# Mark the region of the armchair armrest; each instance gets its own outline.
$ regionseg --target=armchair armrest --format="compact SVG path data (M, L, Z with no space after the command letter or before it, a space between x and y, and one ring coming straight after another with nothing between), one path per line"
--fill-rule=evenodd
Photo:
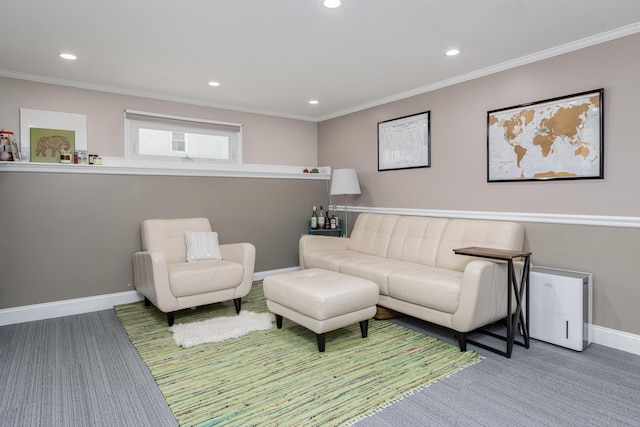
M133 257L134 283L136 290L142 294L163 312L170 312L178 309L177 299L173 295L170 289L167 262L164 253L160 252L139 251L135 253Z
M243 296L247 294L250 290L253 282L253 277L255 266L255 246L250 243L233 243L231 244L221 244L220 249L224 260L236 262L242 264L244 268L244 272L241 285L236 290L236 297Z

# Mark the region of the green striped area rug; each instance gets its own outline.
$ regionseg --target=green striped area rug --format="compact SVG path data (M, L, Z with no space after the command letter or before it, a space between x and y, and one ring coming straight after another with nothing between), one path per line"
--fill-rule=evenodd
M218 343L204 344L185 349L176 345L166 323L166 315L140 302L115 307L116 312L137 351L147 365L181 426L231 425L236 426L329 426L350 424L387 405L481 360L474 351L460 352L457 347L384 320L370 320L368 338L362 339L358 324L326 334L326 353L319 353L315 333L284 319L283 328L252 332L246 336ZM231 301L176 313L176 324L236 314ZM255 282L250 294L243 299L242 309L258 312L267 312L261 282Z

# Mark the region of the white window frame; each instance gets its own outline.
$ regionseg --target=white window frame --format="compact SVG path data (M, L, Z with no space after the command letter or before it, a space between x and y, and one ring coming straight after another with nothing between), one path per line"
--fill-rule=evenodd
M242 124L161 114L125 109L124 114L124 143L125 158L136 160L182 162L186 161L197 162L207 162L215 164L242 165ZM176 156L140 154L138 148L138 130L141 126L175 132L192 133L203 133L213 135L229 137L229 159L216 159L188 156L188 144L185 140L185 152L176 152Z

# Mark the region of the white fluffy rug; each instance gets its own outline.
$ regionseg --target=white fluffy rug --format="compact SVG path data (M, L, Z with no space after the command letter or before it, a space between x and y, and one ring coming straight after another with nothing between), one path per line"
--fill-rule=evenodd
M230 338L237 338L254 331L270 329L275 318L272 313L256 313L249 311L242 310L237 316L232 316L216 318L202 321L184 324L176 324L169 329L173 332L174 339L177 345L187 348L200 344L206 343L221 342Z

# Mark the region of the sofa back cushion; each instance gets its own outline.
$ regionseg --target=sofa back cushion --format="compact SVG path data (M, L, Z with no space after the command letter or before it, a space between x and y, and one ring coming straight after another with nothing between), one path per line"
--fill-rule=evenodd
M187 261L187 247L185 237L185 231L211 231L211 226L208 218L188 218L184 219L152 219L143 221L141 227L141 242L143 251L163 252L168 263L183 262Z
M449 221L444 231L438 250L436 267L460 271L464 271L465 266L474 259L468 256L456 255L453 250L459 248L477 246L509 250L522 250L524 243L524 229L522 225L516 222L502 221L476 220L455 219Z
M354 251L365 254L383 257L387 257L387 250L394 227L400 216L396 215L371 214L363 213L358 216L349 240L348 249Z
M404 261L418 263L429 266L434 267L436 263L438 248L446 226L449 220L444 218L418 217L412 216L403 216L397 221L390 239L389 246L387 253L388 258Z

